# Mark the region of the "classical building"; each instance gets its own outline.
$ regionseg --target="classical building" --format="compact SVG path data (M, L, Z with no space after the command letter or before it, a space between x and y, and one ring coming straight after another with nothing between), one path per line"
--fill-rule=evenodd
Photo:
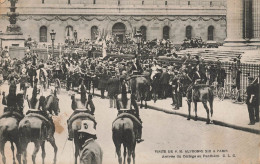
M244 45L260 46L260 1L258 0L227 0L227 38L225 41L225 46L246 46Z
M211 40L223 43L226 38L226 0L18 0L16 5L19 15L17 23L21 28L25 38L30 37L38 42L47 43L51 43L50 33L53 28L56 33L56 38L55 43L64 43L65 39L69 38L73 39L76 33L78 39L94 39L99 35L103 36L116 35L123 41L126 34L133 35L136 30L141 29L144 40L163 39L161 38L169 39L175 43L181 43L185 38L200 37L205 41ZM2 0L0 20L1 24L0 30L4 32L8 23L7 12L10 5L9 1Z

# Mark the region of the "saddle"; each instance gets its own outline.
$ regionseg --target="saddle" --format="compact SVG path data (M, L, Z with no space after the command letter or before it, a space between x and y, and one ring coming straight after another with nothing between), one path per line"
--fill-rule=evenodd
M73 113L71 118L70 119L69 118L67 122L69 127L71 127L73 122L77 119L81 118L86 119L88 119L94 122L94 126L96 127L97 123L95 120L95 117L89 113L87 112L89 111L83 110L85 111L79 110L75 110L74 113Z
M52 124L52 120L48 117L47 113L43 111L30 109L26 114L25 118L26 117L35 117L40 119L46 122L51 126Z
M112 126L116 120L123 118L127 118L131 119L134 123L136 125L140 127L142 127L142 123L141 120L138 119L135 115L128 113L119 113L117 117L112 123Z
M0 117L0 119L10 117L14 117L18 119L18 120L22 120L24 117L25 116L18 111L12 110L9 111L8 109L7 112L5 108L5 111ZM8 107L4 107L6 108Z

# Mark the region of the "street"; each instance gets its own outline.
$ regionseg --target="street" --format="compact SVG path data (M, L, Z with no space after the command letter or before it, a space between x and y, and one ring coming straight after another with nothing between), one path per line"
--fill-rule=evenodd
M136 164L156 164L163 163L167 164L180 163L235 163L250 163L254 164L259 162L259 152L257 152L259 144L259 135L254 134L215 125L211 124L206 126L205 122L192 120L188 121L183 117L169 114L149 109L140 109L140 116L143 122L143 134L142 138L146 141L136 145ZM116 116L118 111L114 108L109 108L109 100L95 96L93 100L96 108L95 115L97 123L97 141L103 149L103 164L116 164L118 163L114 145L112 139L112 123ZM74 163L74 151L73 142L69 141L66 142L67 136L67 120L73 111L71 108L71 100L66 91L62 90L58 96L60 100L60 106L61 112L58 117L54 116L53 118L55 122L56 130L55 137L58 148L58 164L70 164ZM49 143L46 143L46 164L52 163L53 159L53 149ZM5 150L8 164L12 164L12 155L9 142L5 146ZM27 158L29 163L32 163L31 157L34 147L33 143L30 143L28 147L28 153ZM41 149L36 156L37 163L41 163ZM1 114L3 112L1 107Z

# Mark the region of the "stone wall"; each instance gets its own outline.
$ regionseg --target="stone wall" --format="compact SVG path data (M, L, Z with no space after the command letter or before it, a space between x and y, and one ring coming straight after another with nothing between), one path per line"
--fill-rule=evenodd
M174 17L174 16L159 20L158 18L154 17L143 16L135 20L131 17L117 17L109 16L99 20L93 16L93 19L86 20L81 17L77 19L70 19L69 15L67 20L64 16L61 21L58 17L53 17L53 19L46 20L44 16L42 17L38 16L37 19L32 17L27 19L26 17L20 16L18 22L17 22L21 27L26 39L30 35L34 39L39 42L40 28L42 26L47 26L47 41L50 42L50 37L49 33L53 28L56 32L56 42L63 43L66 37L65 30L67 26L72 26L74 31L75 29L78 34L78 39L91 39L91 27L96 25L101 33L111 35L112 33L112 26L118 22L122 22L126 27L126 34L132 34L142 26L145 26L147 30L146 34L147 36L147 40L159 39L163 39L163 26L170 26L170 33L169 31L170 38L174 43L178 43L182 42L185 38L186 26L192 26L192 37L201 37L205 41L207 41L208 33L208 26L214 26L214 40L218 42L223 42L226 37L226 24L225 17L184 17ZM3 21L2 17L1 23L5 28L8 23L7 21Z

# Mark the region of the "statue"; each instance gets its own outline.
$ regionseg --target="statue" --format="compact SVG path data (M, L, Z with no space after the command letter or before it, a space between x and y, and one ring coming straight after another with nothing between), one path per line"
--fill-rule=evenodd
M16 9L15 4L16 4L18 0L9 0L11 5L10 8L10 12L7 13L7 14L9 18L10 25L7 28L7 32L10 33L21 33L21 29L20 26L16 25L17 20L17 16L20 16L18 15L20 14L15 12Z

